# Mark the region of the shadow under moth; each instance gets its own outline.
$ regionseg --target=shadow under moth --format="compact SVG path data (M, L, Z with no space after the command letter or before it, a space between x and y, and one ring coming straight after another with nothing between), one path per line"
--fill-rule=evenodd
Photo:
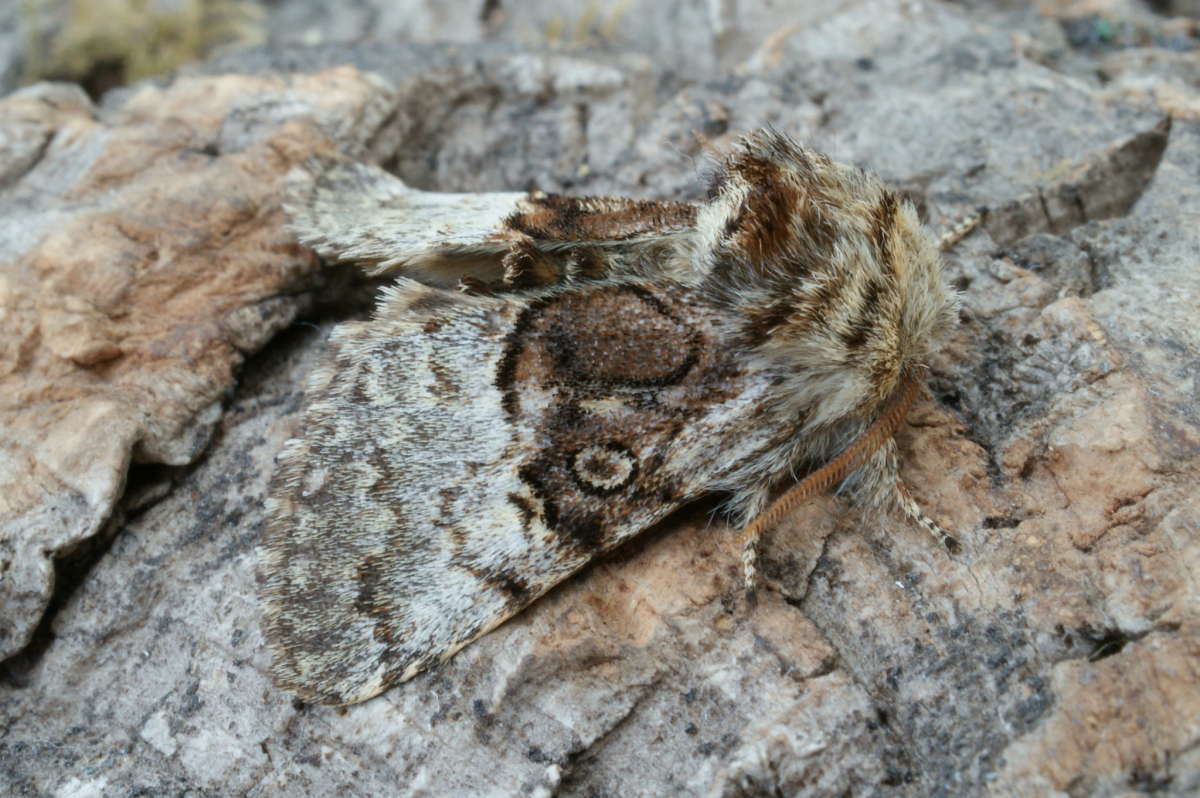
M939 255L910 205L869 174L802 147L775 131L761 131L742 140L718 167L706 201L698 204L518 193L453 194L416 191L376 167L350 163L314 165L299 176L289 213L299 238L325 256L364 263L373 273L397 275L369 321L339 325L308 385L299 436L285 444L271 488L257 577L276 682L311 701L336 705L363 701L451 656L591 561L699 496L720 491L732 521L744 527L746 581L754 584L757 535L800 499L834 486L859 504L898 508L948 545L954 541L923 514L900 483L893 432L915 393L931 349L956 320L957 301L943 283ZM764 514L771 498L799 476L808 477Z

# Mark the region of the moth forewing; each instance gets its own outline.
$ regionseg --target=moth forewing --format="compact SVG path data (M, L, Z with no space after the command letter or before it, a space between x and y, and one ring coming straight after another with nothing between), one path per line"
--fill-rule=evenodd
M336 252L388 264L435 286L400 276L372 320L339 329L310 384L297 438L285 446L271 489L270 516L261 547L260 580L266 634L279 683L311 700L334 704L361 701L443 659L533 601L564 578L701 494L727 492L736 522L746 523L793 474L819 471L874 423L954 318L954 300L942 283L937 255L907 206L873 177L809 151L771 131L749 137L723 162L704 205L536 195L516 200L505 214L494 199L413 198L376 169L326 175L297 202L301 238ZM842 483L857 500L916 507L901 489L889 429L879 450L863 459ZM461 253L486 265L482 296L441 287L463 278ZM470 216L451 229L437 223L454 203ZM365 205L382 209L364 218L347 211ZM753 575L753 539L746 549L747 580Z

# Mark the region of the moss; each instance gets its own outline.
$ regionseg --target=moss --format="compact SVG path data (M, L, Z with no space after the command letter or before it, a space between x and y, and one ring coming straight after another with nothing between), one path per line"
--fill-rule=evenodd
M611 0L607 2L589 0L580 11L573 24L561 16L552 17L543 26L543 40L547 46L579 49L600 44L611 44L616 40L622 20L637 0ZM568 33L570 27L573 31Z
M200 60L221 45L249 45L262 40L262 8L250 0L22 0L22 19L24 30L24 81L65 80L79 82L95 97L110 88L172 71L186 63Z

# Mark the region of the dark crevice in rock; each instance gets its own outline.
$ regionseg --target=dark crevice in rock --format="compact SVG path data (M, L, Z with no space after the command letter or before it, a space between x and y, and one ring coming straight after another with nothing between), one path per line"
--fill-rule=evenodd
M486 24L491 23L494 18L503 11L501 0L484 0L480 8L479 17L480 21Z
M1093 648L1087 658L1089 662L1095 662L1120 653L1131 638L1118 630L1110 630L1093 641Z
M130 466L120 506L126 522L136 519L170 493L173 488L185 475L188 469L184 466L173 466L151 463L137 463Z
M1054 636L1058 642L1056 648L1048 660L1052 665L1062 662L1083 660L1093 663L1121 654L1130 643L1138 642L1152 635L1177 633L1179 628L1177 624L1167 623L1136 631L1127 630L1115 625L1094 625L1086 623L1071 630L1067 629L1060 624L1054 628Z
M119 511L103 525L98 533L82 540L73 551L52 560L54 571L53 589L46 607L28 643L16 654L0 663L0 684L15 688L21 688L27 685L41 660L50 652L56 637L53 627L56 616L67 605L97 564L111 548L126 520Z
M1086 656L1087 662L1096 662L1120 653L1128 643L1144 638L1150 630L1139 632L1128 632L1115 627L1100 629L1084 626L1077 630L1080 636L1091 643L1091 648Z
M24 649L0 664L0 683L21 684L26 676L49 651L54 640L53 624L58 613L71 599L112 546L124 527L170 495L175 486L203 465L209 453L220 445L224 427L219 421L211 435L191 463L184 466L171 466L158 463L135 463L130 466L116 510L96 535L85 539L73 550L52 560L55 573L53 593L31 639ZM354 267L337 267L321 273L320 282L336 287L315 292L316 299L307 317L326 325L366 316L376 300L380 280L366 278ZM311 320L304 319L292 323L259 351L249 356L241 368L244 380L253 383L260 377L262 360L280 357L279 351L293 350L301 344L290 334L303 327L316 327ZM237 389L231 389L226 398L231 400Z
M1123 216L1148 187L1157 170L1170 136L1171 118L1165 116L1158 124L1088 157L1065 178L992 208L982 224L991 236L1001 247L1009 247L1027 236L1042 233L1064 234L1086 222Z

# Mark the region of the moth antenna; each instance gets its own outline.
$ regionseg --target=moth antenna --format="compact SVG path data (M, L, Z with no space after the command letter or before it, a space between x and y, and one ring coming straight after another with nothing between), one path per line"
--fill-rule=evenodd
M921 383L916 371L908 371L880 417L836 458L804 479L781 496L764 512L755 517L741 534L743 571L747 590L754 591L757 579L758 546L763 532L772 527L802 504L838 484L876 452L892 436L907 413L917 393ZM909 496L911 503L920 517L929 520Z
M947 251L963 240L978 227L981 222L986 218L988 211L987 207L979 207L974 213L964 216L951 228L942 234L938 242L938 250Z

